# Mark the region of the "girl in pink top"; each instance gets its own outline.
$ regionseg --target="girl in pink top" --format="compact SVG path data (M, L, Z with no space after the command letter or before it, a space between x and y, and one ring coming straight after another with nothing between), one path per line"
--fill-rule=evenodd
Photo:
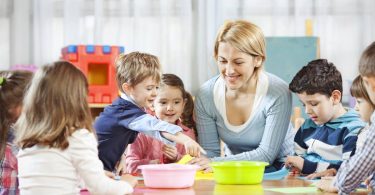
M193 99L189 93L185 91L183 82L179 77L173 74L162 74L161 85L154 103L155 114L159 119L178 125L183 128L183 133L196 140L194 131L193 131L195 124L193 120ZM137 173L139 165L149 164L172 163L177 162L186 152L183 145L178 144L175 146L163 144L163 143L144 134L139 133L137 139L127 148L125 160L126 170L129 173Z

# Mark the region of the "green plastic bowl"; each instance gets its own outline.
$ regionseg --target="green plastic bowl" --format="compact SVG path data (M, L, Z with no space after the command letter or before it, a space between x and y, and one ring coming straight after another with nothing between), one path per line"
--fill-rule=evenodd
M215 162L211 163L212 169L213 167L214 177L216 183L221 184L258 184L262 182L263 177L265 168L268 164L267 162L247 161L227 161L225 162Z

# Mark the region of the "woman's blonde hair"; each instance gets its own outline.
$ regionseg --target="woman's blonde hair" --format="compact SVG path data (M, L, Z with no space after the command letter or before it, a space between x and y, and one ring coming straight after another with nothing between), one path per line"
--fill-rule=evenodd
M161 66L159 60L156 56L150 54L137 52L133 52L128 54L120 54L116 60L115 64L116 66L116 75L118 87L123 93L122 85L127 82L129 85L134 86L138 84L147 78L151 76L156 82L160 83L161 73Z
M91 115L87 100L88 88L88 83L84 74L71 63L64 61L59 61L50 65L44 66L37 71L28 90L24 100L23 109L22 113L15 126L16 132L16 141L21 148L26 148L31 147L37 144L54 148L65 149L69 146L68 139L75 130L83 128L87 129L91 132L93 132Z
M262 31L259 27L254 24L244 20L236 20L234 21L227 21L223 24L218 33L215 43L214 50L214 56L216 61L218 58L218 52L219 44L222 42L228 43L232 46L240 51L255 57L261 57L262 61L261 66L257 69L261 69L264 62L266 58L266 48L264 35Z

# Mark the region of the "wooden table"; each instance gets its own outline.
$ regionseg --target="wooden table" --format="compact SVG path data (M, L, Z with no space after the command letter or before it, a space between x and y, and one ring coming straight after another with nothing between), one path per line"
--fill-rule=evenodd
M292 176L287 176L289 177L283 180L268 181L264 181L258 185L216 185L214 181L210 180L196 180L194 186L189 188L181 189L156 189L148 188L144 186L143 181L140 181L139 185L135 189L133 194L156 195L213 195L211 194L220 195L259 195L266 194L264 195L284 194L278 192L270 191L266 190L271 188L294 187L310 187L310 181L302 180ZM316 193L304 193L307 194L318 194L331 195L335 193L325 193L317 191ZM354 194L368 194L365 192L358 192Z

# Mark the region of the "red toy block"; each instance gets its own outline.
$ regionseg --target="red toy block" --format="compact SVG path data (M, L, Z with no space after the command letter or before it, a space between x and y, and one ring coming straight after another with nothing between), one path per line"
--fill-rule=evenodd
M84 73L88 80L89 84L89 97L88 99L89 103L111 103L114 99L118 97L118 90L116 81L115 68L114 64L115 60L119 54L124 52L124 48L116 46L82 45L70 45L62 49L62 59L66 60L70 62L76 66Z

